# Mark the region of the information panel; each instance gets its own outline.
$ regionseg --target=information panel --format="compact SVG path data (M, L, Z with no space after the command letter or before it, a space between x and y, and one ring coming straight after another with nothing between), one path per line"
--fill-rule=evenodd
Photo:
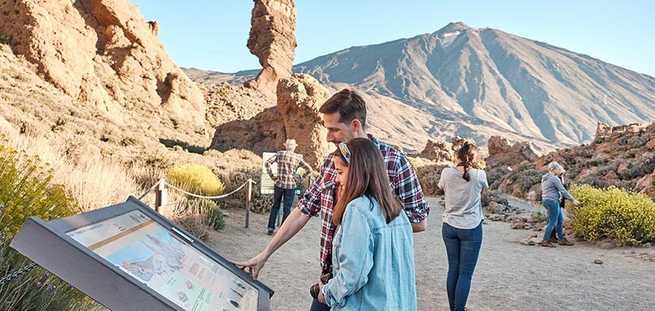
M272 291L221 257L182 229L177 227L136 199L131 198L125 203L82 214L48 222L33 218L25 224L12 243L12 247L106 306L115 310L145 310L143 295L148 295L169 307L161 310L192 310L196 311L215 310L223 311L250 310L268 310L268 304ZM143 291L99 291L102 287L119 288L126 282ZM44 241L58 239L79 252L68 251ZM85 270L94 271L92 266L102 264L95 277ZM133 298L133 307L125 302ZM48 245L52 249L48 250L39 243ZM105 277L109 272L115 273L112 277ZM130 306L124 309L121 305Z
M276 153L272 152L263 152L262 157L263 161L262 161L260 189L260 194L274 194L274 189L275 183L268 174L265 164L266 164L266 161L276 156ZM272 171L275 175L277 172L277 163L272 163L271 168Z

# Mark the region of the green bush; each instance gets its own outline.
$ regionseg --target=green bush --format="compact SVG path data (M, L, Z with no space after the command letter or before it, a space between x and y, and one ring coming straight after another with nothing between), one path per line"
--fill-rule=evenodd
M543 209L538 209L540 210L536 210L531 213L531 217L532 221L537 223L546 222L547 220L547 218L545 214Z
M39 165L38 159L30 158L7 147L0 145L0 278L29 265L32 262L9 247L9 243L25 221L31 216L38 216L45 220L67 216L78 210L76 202L64 191L63 187L51 184L52 177L49 171ZM92 303L81 293L54 276L37 267L0 287L0 310L91 310Z
M221 230L224 228L225 224L224 220L224 216L220 208L213 208L208 211L207 216L208 224L215 230Z
M203 165L191 164L186 164L188 165L177 166L168 170L166 175L170 183L187 191L198 194L211 196L223 194L224 190L224 185L218 177L213 173L211 169Z
M260 192L261 170L257 168L244 168L231 171L224 175L224 179L229 189L234 189L244 184L248 179L252 179L256 183L252 186L251 209L252 212L264 214L269 212L272 206L272 194L263 194ZM244 189L227 198L221 202L223 207L228 208L246 208L247 189L245 187Z
M0 34L0 44L3 44L12 45L12 38L8 35L1 33Z
M617 240L622 245L637 245L655 240L655 202L648 197L642 194L627 192L615 187L610 187L606 189L598 189L588 185L573 185L570 192L580 201L582 205L571 207L570 216L575 234L590 241L608 238Z

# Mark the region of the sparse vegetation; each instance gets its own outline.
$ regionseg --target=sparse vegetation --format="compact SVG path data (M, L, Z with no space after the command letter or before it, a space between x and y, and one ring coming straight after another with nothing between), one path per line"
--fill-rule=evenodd
M8 35L1 33L0 34L0 44L4 44L11 45L12 43L12 38Z
M536 210L531 213L531 217L532 221L538 223L547 221L547 218L543 211L543 209L540 209Z
M187 164L185 165L177 166L170 169L167 173L167 178L172 184L189 192L204 195L213 196L222 194L224 190L224 185L221 181L212 171L209 167L197 164Z
M63 186L52 183L53 177L50 170L37 159L0 144L0 277L19 270L29 265L32 262L9 247L9 243L26 219L32 216L37 216L45 220L72 215L78 208L77 204ZM41 268L37 267L29 270L12 282L0 286L0 310L89 310L94 305L84 295Z
M572 222L572 227L576 235L591 241L608 238L613 239L624 245L637 245L655 240L655 203L646 195L628 192L615 187L610 187L606 189L599 189L586 185L574 185L571 190L572 194L581 202L580 206L570 207L570 215Z
M224 228L225 224L223 212L217 207L209 209L208 214L207 213L208 224L215 230L221 230Z

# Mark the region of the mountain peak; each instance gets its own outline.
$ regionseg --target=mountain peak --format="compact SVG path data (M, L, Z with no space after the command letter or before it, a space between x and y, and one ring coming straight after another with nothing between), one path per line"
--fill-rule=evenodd
M460 21L456 21L458 22L452 22L448 24L444 27L438 30L437 33L443 33L459 31L464 31L473 29L473 28Z

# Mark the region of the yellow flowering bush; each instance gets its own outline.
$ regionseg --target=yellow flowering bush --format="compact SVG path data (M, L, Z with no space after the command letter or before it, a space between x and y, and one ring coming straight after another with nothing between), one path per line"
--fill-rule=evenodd
M51 184L52 176L50 170L42 166L39 160L18 152L8 147L0 145L0 278L12 272L18 271L30 264L29 260L9 247L10 242L27 218L31 216L38 216L45 220L67 216L79 210L75 200L70 197L62 186ZM0 310L34 310L38 311L55 310L91 310L93 303L86 296L64 282L40 268L36 267L22 275L0 287Z
M637 245L655 240L655 202L646 195L628 192L615 187L610 187L606 189L598 189L588 185L573 185L570 192L582 203L578 206L570 207L570 216L575 234L589 241L607 238L614 239L622 245Z
M68 195L63 186L51 184L52 177L50 170L40 164L38 159L27 156L7 147L0 145L0 231L8 238L12 238L29 216L38 216L45 220L72 215L78 209L76 201Z
M167 178L170 183L185 190L196 194L212 196L222 194L224 191L224 185L218 177L214 174L210 168L202 165L194 164L187 164L185 165L177 166L172 168L167 171Z

